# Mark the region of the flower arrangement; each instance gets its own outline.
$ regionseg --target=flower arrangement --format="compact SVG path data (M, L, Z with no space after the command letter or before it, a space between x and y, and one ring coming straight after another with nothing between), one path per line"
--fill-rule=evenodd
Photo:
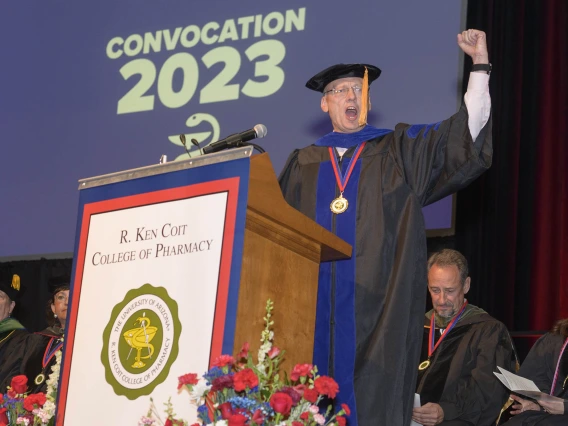
M215 360L212 367L200 378L194 372L179 377L178 391L188 391L191 403L196 404L199 422L191 425L230 426L303 426L311 425L345 426L347 422L346 417L350 415L350 408L344 403L335 414L331 406L322 411L319 407L325 398L334 399L339 391L338 385L332 378L318 375L317 367L310 364L298 364L294 366L289 377L280 375L279 367L285 352L273 345L272 316L273 302L268 299L264 318L265 327L261 335L261 345L258 352L257 363L253 362L248 343L244 344L240 352L236 356L222 355ZM169 401L166 405L166 420L162 425L167 426L188 425L186 421L177 419ZM158 414L152 402L149 412L139 420L139 425L156 425Z
M57 360L52 367L51 372L47 381L47 388L46 393L27 394L27 384L28 380L25 375L21 375L13 377L5 395L0 394L0 426L24 425L27 426L49 426L54 424L55 404L57 395L57 391L62 353L59 349L55 355Z

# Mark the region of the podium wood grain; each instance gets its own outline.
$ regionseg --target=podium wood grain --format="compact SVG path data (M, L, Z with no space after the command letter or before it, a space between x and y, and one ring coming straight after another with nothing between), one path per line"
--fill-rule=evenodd
M281 369L289 374L295 363L312 363L319 266L321 261L339 260L351 257L351 246L287 204L282 195L274 172L267 154L252 156L244 242L244 247L234 345L234 354L239 352L243 343L248 341L255 361L260 344L260 336L264 326L263 320L267 298L274 301L273 317L275 337L274 344L287 352Z

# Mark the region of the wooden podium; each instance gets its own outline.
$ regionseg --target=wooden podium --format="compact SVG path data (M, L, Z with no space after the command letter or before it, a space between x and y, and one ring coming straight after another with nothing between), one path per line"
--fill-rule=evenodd
M251 156L252 148L244 147L191 159L144 167L81 180L71 297L59 387L57 425L70 424L97 425L99 418L83 416L93 393L116 424L128 424L147 409L150 395L158 406L171 398L180 416L194 416L186 395L174 394L179 377L190 372L202 374L220 354L237 354L245 341L249 342L254 361L259 347L267 298L274 301L274 344L285 351L283 369L288 372L295 363L312 363L319 268L320 262L347 258L352 254L350 246L287 204L282 195L268 155Z
M267 153L252 157L246 220L243 258L234 345L234 354L238 353L244 342L249 342L254 356L260 345L260 336L264 326L263 320L267 298L273 300L275 304L273 315L276 346L285 350L286 354L282 367L284 371L289 371L297 363L312 363L319 267L320 262L344 259L351 256L351 246L287 204L282 195L273 169Z

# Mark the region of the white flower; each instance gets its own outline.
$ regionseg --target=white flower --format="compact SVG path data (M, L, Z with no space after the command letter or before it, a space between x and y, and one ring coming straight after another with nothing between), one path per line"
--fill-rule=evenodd
M148 417L142 416L138 423L138 426L146 426L146 425L150 426L154 425L154 420Z
M55 402L57 395L58 382L60 373L60 367L62 355L62 351L60 350L55 353L56 360L46 381L47 386L46 393L47 400Z
M219 420L221 421L217 421L214 425L215 426L228 426L228 424L227 420Z
M258 351L258 362L257 367L261 367L260 366L265 360L268 353L271 349L273 344L269 341L265 341L260 347Z
M62 354L61 349L55 353L56 360L46 381L47 386L46 395L46 401L41 409L35 409L32 411L34 415L34 425L37 424L38 419L42 425L46 425L54 415L56 407L55 402L57 396L57 392ZM29 423L29 419L18 417L16 424L27 426Z
M36 417L40 419L42 423L43 424L47 424L48 422L51 418L53 414L50 414L46 412L42 409L35 409L31 412L34 414L34 418Z
M199 405L204 397L204 394L211 389L211 385L207 385L207 382L202 377L197 384L193 386L193 390L191 391L190 392L190 401L196 405Z
M54 402L50 400L46 400L42 408L42 411L50 415L50 419L54 415L56 407Z
M314 414L313 419L314 417L314 421L320 425L323 425L325 423L325 419L323 415L319 414Z

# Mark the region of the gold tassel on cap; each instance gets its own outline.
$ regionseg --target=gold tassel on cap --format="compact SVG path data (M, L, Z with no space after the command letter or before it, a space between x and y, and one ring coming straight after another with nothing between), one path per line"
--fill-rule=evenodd
M12 280L11 287L18 291L20 290L20 277L16 274L14 274Z
M369 101L369 89L368 74L368 70L366 66L364 74L361 98L361 109L358 122L359 126L363 126L367 124L367 117Z

